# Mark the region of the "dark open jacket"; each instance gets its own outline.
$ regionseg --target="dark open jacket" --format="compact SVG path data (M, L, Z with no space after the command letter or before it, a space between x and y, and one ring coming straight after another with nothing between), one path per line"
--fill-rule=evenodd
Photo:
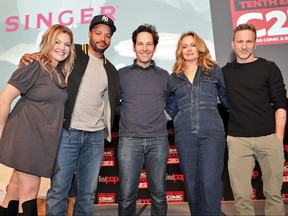
M89 60L88 51L88 44L79 45L81 44L75 44L76 52L76 58L74 63L74 67L68 79L68 100L65 106L64 120L63 127L67 129L70 127L71 119L76 99L82 78L84 74ZM111 128L113 127L115 106L118 91L119 83L118 77L118 73L116 69L112 63L107 60L104 55L104 62L103 60L105 70L106 70L108 82L108 92L111 111Z

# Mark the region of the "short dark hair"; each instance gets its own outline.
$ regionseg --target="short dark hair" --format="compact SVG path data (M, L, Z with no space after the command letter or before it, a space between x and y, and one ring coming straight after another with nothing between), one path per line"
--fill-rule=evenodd
M153 42L156 47L159 41L159 36L155 26L150 24L142 24L144 25L140 25L137 29L133 31L132 35L132 39L134 46L136 43L137 35L142 32L147 32L152 34L153 38Z
M255 41L257 37L257 31L255 27L254 26L254 25L247 23L243 23L245 24L240 24L234 28L233 33L233 40L234 42L235 35L238 31L245 30L251 30L255 35Z

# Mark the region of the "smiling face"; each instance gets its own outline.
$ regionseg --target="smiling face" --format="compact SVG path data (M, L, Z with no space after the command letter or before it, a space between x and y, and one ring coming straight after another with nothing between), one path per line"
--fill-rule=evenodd
M156 50L156 46L154 44L153 37L151 33L146 32L142 32L137 35L136 42L133 46L133 51L135 52L137 60L137 64L145 68L146 67L148 67L151 63L152 58Z
M102 24L97 24L89 31L88 36L90 38L89 49L93 54L98 57L102 56L106 49L110 46L112 35L111 29L108 25Z
M52 58L52 65L56 67L60 61L61 62L64 61L68 56L71 50L71 40L70 36L66 33L60 33L56 39L55 42L55 44L50 52L49 52Z
M254 55L254 51L256 47L256 41L255 34L253 31L249 30L240 30L235 33L234 39L232 42L232 48L233 48L236 55L237 61L239 63L246 63L254 61L256 59Z
M181 43L182 49L182 55L185 61L188 62L195 62L197 63L199 55L199 52L196 46L196 44L193 37L190 35L187 36L183 38Z

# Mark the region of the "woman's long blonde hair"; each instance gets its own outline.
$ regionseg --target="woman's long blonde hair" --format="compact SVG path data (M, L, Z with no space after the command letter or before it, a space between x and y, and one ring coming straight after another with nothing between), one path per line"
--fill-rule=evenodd
M53 48L55 46L56 40L59 34L64 33L68 34L70 36L71 40L71 45L70 43L71 48L70 52L68 56L64 61L60 62L59 61L58 67L62 72L65 78L65 82L67 85L68 81L68 77L72 70L74 65L74 61L76 56L76 52L75 50L73 34L71 30L67 27L63 25L59 24L55 24L55 25L50 26L45 32L42 37L42 39L40 45L40 51L36 53L38 55L40 64L45 72L47 72L51 77L52 78L51 74L51 70L53 70L52 62L52 58L50 54L50 52Z
M210 54L210 52L204 40L194 32L190 31L189 32L183 33L180 37L177 44L176 55L176 61L174 65L173 66L173 73L178 74L176 75L183 73L186 67L186 62L184 58L183 59L182 50L183 50L182 45L182 39L188 36L192 36L195 42L196 47L199 53L198 62L199 66L200 66L204 73L210 73L213 68L217 62L213 60Z

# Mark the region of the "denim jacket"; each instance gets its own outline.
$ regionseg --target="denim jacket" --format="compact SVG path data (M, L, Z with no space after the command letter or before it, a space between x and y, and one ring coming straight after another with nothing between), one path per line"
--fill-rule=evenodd
M188 133L198 133L200 129L202 131L206 131L217 130L224 131L224 127L223 122L217 108L218 100L219 99L226 108L227 106L227 101L226 88L222 72L218 65L216 65L210 74L205 74L199 66L194 78L193 83L191 83L183 73L176 75L174 73L170 75L171 86L170 90L170 94L167 101L166 111L173 120L174 128L177 135L184 135Z

